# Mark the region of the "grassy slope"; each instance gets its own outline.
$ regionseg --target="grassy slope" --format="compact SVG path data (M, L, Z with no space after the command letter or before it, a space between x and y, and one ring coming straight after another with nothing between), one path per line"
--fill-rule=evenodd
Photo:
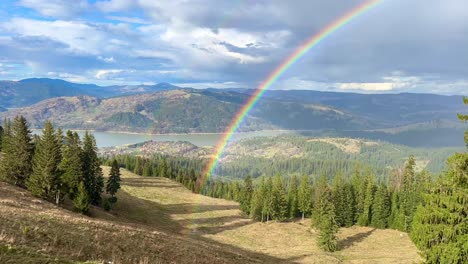
M112 260L125 263L284 263L336 263L340 261L347 263L411 263L419 260L416 249L407 236L392 230L376 230L360 227L341 229L339 235L339 243L340 251L332 254L325 253L318 249L315 241L317 234L314 230L310 230L308 222L268 223L255 223L242 216L236 203L193 194L175 182L162 178L145 178L137 176L127 171L123 171L123 183L116 208L110 214L93 207L92 218L82 216L33 198L23 190L0 183L0 263L35 263L95 260L94 261ZM104 168L106 175L109 168Z

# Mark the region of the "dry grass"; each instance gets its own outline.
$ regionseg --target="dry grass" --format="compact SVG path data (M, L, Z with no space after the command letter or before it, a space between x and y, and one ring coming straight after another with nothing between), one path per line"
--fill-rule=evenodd
M391 230L376 230L360 227L341 229L339 235L339 243L340 251L331 254L321 251L316 245L317 232L310 229L309 222L294 221L285 223L270 222L269 224L253 222L243 216L234 202L211 198L191 193L180 185L165 178L142 178L122 169L122 189L118 195L118 203L110 214L96 208L92 209L92 218L79 215L33 198L23 190L0 183L0 263L63 263L67 261L114 261L114 263L342 263L412 263L420 260L414 246L406 235L400 236L399 232ZM109 168L105 167L104 172L108 174Z

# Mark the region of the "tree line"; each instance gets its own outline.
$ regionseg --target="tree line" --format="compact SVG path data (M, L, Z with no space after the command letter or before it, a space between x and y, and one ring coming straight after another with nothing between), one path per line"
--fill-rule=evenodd
M22 116L18 116L12 120L4 120L0 130L0 151L1 155L0 174L0 180L26 189L36 196L55 203L57 206L62 204L65 198L69 198L73 203L75 209L84 214L88 213L90 205L104 205L105 209L109 210L117 200L115 195L120 186L120 172L117 162L112 168L106 185L97 152L96 142L94 136L86 131L82 141L76 132L68 131L64 135L62 129L55 129L50 121L46 121L41 135L32 135L26 119ZM102 203L103 188L111 197Z

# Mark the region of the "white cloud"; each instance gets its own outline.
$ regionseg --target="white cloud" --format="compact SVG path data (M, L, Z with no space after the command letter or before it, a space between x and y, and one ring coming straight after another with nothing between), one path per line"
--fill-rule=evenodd
M87 0L71 0L73 1L65 0L21 0L18 4L25 7L31 8L35 10L41 14L45 16L59 18L67 18L75 16L88 9L89 7Z
M95 78L100 79L108 79L113 76L115 76L120 73L124 72L126 70L120 69L104 69L100 70L97 70L94 76Z

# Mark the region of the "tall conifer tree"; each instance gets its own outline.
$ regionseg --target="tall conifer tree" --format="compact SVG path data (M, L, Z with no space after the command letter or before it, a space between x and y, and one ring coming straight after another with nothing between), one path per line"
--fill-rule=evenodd
M288 194L288 202L289 214L289 218L295 218L298 214L298 191L297 182L297 178L295 175L291 177L289 185Z
M336 234L338 230L338 226L335 219L335 209L333 203L333 196L331 191L328 186L323 189L322 194L317 202L317 212L319 216L320 221L317 225L320 232L318 239L318 243L320 247L326 251L332 252L337 250L337 243Z
M0 167L0 178L7 182L14 184L21 187L25 187L25 183L31 174L32 172L32 159L34 148L32 141L31 131L29 129L26 119L22 116L17 116L8 128L7 132L3 137L3 144L2 148L3 155Z
M388 227L388 222L390 214L391 207L391 203L389 194L387 188L384 184L380 184L377 189L373 203L372 217L371 224L374 227L383 229Z
M111 195L111 203L115 203L118 199L114 196L120 188L120 180L121 182L120 175L121 177L120 171L120 167L116 159L114 159L112 163L111 169L110 171L108 180L106 186L106 192Z
M60 147L55 130L51 122L47 121L45 125L40 138L36 144L33 160L33 170L31 176L26 182L27 188L36 196L53 201L61 201L58 197L60 194L60 176L59 165L61 161L60 151Z
M78 193L78 189L81 182L83 182L83 174L82 151L80 139L77 133L72 131L68 130L66 134L62 148L62 159L59 165L59 169L61 170L61 181L63 185L64 190L72 200L74 199L76 194Z
M302 177L298 192L298 208L302 215L302 220L304 220L304 216L312 211L312 200L313 198L311 188L309 181L309 179L306 175Z
M94 205L98 205L101 201L101 194L103 190L104 184L103 174L100 166L100 162L97 155L97 148L95 138L90 133L86 132L83 139L83 151L82 155L83 165L83 173L84 185L89 195L90 203Z

